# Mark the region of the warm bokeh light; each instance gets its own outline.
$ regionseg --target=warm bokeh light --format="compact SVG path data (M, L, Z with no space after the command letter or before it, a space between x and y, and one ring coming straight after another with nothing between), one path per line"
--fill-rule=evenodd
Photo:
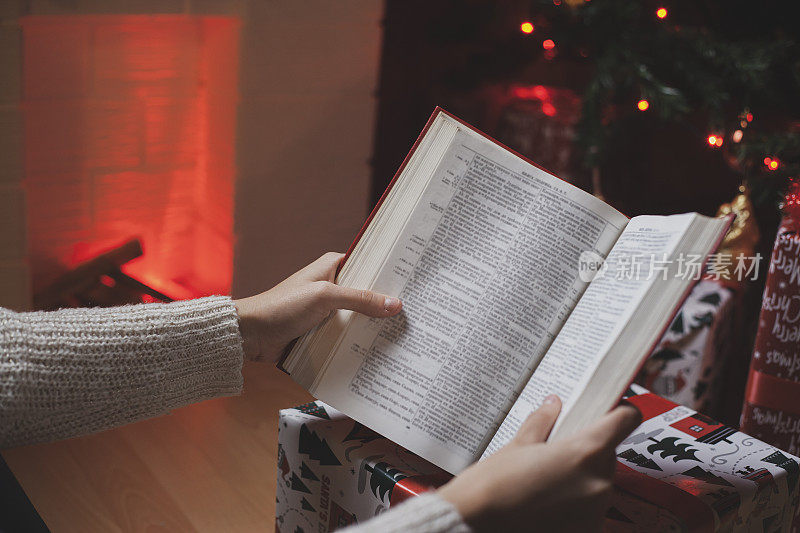
M533 33L534 29L534 25L530 22L526 21L527 22L523 22L520 26L520 30L524 33L529 34Z
M547 39L543 41L542 45L545 50L551 50L555 48L555 44L553 40L551 39Z
M518 98L529 99L548 100L550 96L547 88L541 85L537 85L533 86L517 86L512 88L512 94Z
M743 131L738 129L734 131L732 135L732 139L734 143L739 143L742 139L743 135Z
M712 134L707 137L707 141L710 146L719 147L721 147L723 143L723 139L722 135L718 134Z
M546 115L551 117L556 115L557 111L554 105L553 105L549 102L544 102L542 105L542 112Z
M764 162L765 166L771 171L777 170L780 166L780 159L776 158L765 157Z
M659 7L656 12L656 16L660 19L664 19L667 17L668 13L667 9L663 7Z
M753 114L748 112L746 115L746 119L748 122L752 122L753 118Z
M641 111L646 111L649 107L649 102L645 99L640 99L637 104L637 108Z

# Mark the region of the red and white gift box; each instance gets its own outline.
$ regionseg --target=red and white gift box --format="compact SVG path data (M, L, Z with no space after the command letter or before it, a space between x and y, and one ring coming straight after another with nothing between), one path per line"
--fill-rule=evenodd
M320 401L280 411L276 506L276 532L296 533L325 532L366 520L411 497L446 483L451 475Z
M759 532L789 531L797 509L800 468L797 458L702 415L634 386L627 400L643 412L644 422L617 448L618 462L614 501L604 525L604 531L736 531ZM451 475L319 401L280 412L276 513L276 531L287 533L332 531L343 526L364 521L409 498L446 483Z

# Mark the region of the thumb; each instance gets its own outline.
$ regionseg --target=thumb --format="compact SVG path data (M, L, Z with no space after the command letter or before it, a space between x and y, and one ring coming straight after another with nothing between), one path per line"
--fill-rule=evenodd
M330 290L329 295L329 304L332 309L345 309L352 310L371 317L385 317L392 316L400 312L402 308L402 302L397 298L391 297L367 290L350 288L337 285L333 285Z
M530 414L520 427L515 437L515 441L522 444L532 444L544 442L547 438L554 425L559 414L562 406L560 399L555 395L549 395L544 400L541 406Z

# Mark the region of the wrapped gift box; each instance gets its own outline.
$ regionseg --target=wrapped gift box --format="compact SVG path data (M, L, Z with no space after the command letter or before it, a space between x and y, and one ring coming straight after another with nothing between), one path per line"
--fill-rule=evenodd
M450 479L451 475L321 402L314 402L294 408L280 411L276 506L276 531L288 533L331 531L350 524L364 521L413 496L441 485Z
M651 391L674 402L705 412L715 413L719 408L715 400L721 397L725 363L734 357L736 349L736 317L734 312L739 295L733 285L714 280L706 279L697 283L641 370L636 382Z
M789 531L797 507L799 474L798 459L683 406L679 406L634 385L627 400L641 410L645 420L617 450L618 458L615 497L604 527L605 531ZM276 531L287 533L332 531L343 526L364 521L413 496L446 483L451 475L319 401L280 412L276 508Z
M643 416L643 422L617 449L617 470L614 502L606 523L608 531L731 531L764 532L790 531L797 511L800 459L716 421L687 407L678 405L637 386L633 386L626 400L638 408Z

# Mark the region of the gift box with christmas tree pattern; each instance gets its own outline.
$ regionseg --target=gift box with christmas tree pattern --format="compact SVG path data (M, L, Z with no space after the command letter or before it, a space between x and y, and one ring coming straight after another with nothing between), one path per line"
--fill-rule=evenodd
M689 409L659 397L638 386L631 387L626 399L643 413L644 422L617 448L618 457L615 495L604 526L604 531L745 531L764 532L789 531L797 509L800 468L795 457ZM366 520L418 494L445 484L452 476L320 401L280 412L276 510L276 531L287 533L324 532Z

